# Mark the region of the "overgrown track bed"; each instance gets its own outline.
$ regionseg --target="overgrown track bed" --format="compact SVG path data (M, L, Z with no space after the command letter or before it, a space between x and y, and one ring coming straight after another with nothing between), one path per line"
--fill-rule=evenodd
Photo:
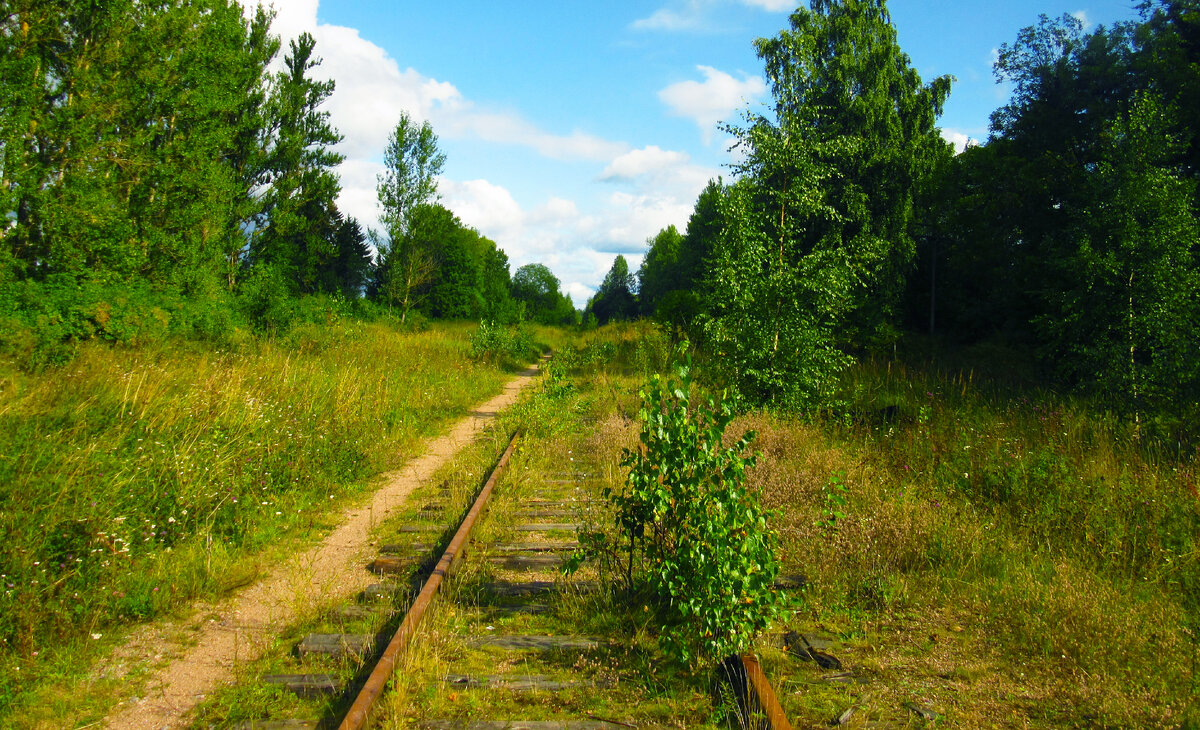
M547 471L518 456L507 477L499 478L518 444L515 438L477 495L466 495L443 483L417 498L404 520L384 527L378 554L368 567L381 577L354 605L333 607L317 622L278 639L288 655L251 671L240 689L246 709L255 704L265 708L247 720L245 712L198 715L194 727L357 729L372 726L429 728L603 728L710 725L714 715L711 695L693 690L682 698L669 669L661 671L650 640L640 632L631 637L603 577L587 567L569 579L561 577L560 565L577 546L576 530L608 520L595 467L567 454ZM752 691L766 681L755 662L743 687ZM776 708L770 727L789 727ZM384 693L390 681L396 691Z

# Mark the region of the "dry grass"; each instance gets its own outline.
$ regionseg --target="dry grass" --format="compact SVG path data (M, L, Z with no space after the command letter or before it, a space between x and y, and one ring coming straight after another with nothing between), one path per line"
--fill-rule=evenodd
M1191 707L1191 640L1186 630L1187 577L1196 555L1179 551L1190 540L1171 510L1188 510L1184 481L1195 465L1171 463L1120 443L1107 423L1089 420L1082 409L1063 402L1014 405L972 396L975 385L962 378L941 390L958 389L953 401L939 405L930 418L887 423L820 426L756 413L735 425L758 430L761 459L751 478L778 513L784 571L805 573L810 584L789 628L829 633L837 639L835 654L866 681L831 688L809 667L767 650L789 708L801 724L827 722L852 705L858 708L855 721L921 722L905 702L936 711L944 727L1180 727ZM979 478L1022 460L1050 463L1050 469L1026 471L1008 501L986 498L964 474L974 470ZM830 481L836 479L847 486L846 517L828 527ZM1086 522L1061 530L1058 526L1071 519ZM1143 544L1131 543L1141 527ZM1114 486L1134 484L1137 492Z
M467 359L469 326L451 325L416 333L351 321L329 326L300 328L288 342L250 341L234 352L207 350L194 345L137 350L90 346L64 368L30 376L7 366L0 376L0 555L0 713L33 693L42 681L77 674L123 623L149 618L203 596L217 596L253 579L260 550L279 550L326 527L327 515L362 492L369 479L408 458L420 440L499 389L505 374Z

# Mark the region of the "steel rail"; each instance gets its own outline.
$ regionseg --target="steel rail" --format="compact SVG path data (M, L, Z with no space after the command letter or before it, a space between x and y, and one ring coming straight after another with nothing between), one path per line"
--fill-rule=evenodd
M363 730L371 720L376 702L382 695L395 670L396 665L415 635L419 624L445 578L461 558L471 532L485 508L487 501L514 451L518 436L514 434L508 446L425 584L339 726L339 730Z
M746 673L747 684L764 715L769 730L792 730L792 726L786 717L765 675L757 658L751 654L743 654L740 658Z

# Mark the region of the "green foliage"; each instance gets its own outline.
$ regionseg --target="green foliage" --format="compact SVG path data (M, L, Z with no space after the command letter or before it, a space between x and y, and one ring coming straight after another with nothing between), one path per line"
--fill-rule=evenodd
M933 124L949 91L948 77L924 86L896 42L896 32L882 0L819 1L791 15L791 26L776 37L755 42L775 98L775 120L750 115L745 128L730 128L745 151L738 183L727 190L720 201L721 233L708 260L705 284L712 303L701 320L705 344L732 383L751 401L792 409L812 409L827 400L838 372L850 362L848 347L873 345L893 331L888 322L914 248L908 231L917 184L949 150Z
M770 236L804 252L823 249L837 251L848 266L854 301L847 324L860 345L872 345L891 320L915 249L910 233L915 192L924 179L951 151L935 125L950 91L951 77L942 76L925 85L901 48L884 0L815 0L810 11L800 8L790 17L790 27L773 38L755 41L774 95L777 126L769 131L761 118L739 135L754 152L746 169L776 195L764 203L778 221ZM825 180L818 205L811 198L813 173Z
M651 248L639 272L639 300L643 314L653 316L657 321L679 328L695 341L703 340L703 333L695 324L705 307L700 292L705 287L704 278L721 231L720 203L725 193L725 186L718 180L711 180L699 196L688 222L686 233L680 236L673 226L663 230L651 242Z
M199 2L78 4L19 2L3 15L7 70L0 82L0 96L6 99L1 145L4 150L4 216L15 213L14 225L3 238L19 277L41 279L59 273L109 284L147 278L153 285L187 288L197 281L224 279L228 253L241 249L254 173L233 162L246 160L250 140L261 130L259 108L264 70L278 45L264 33L270 17L262 13L247 21L239 4L217 0Z
M0 285L0 355L11 359L21 369L35 372L70 361L83 343L95 339L121 346L139 347L155 344L172 336L215 343L224 343L235 337L241 318L235 308L235 298L220 292L202 297L184 297L169 287L156 287L143 283L124 285L103 285L56 274L41 282L25 280Z
M682 288L678 276L680 269L679 261L684 238L672 224L648 240L649 250L644 258L638 273L638 293L640 309L643 314L653 315L664 296L669 292Z
M616 511L616 524L626 544L625 580L642 594L659 621L663 646L673 657L684 662L713 662L749 647L755 636L772 622L779 603L772 586L778 571L774 550L777 538L769 526L757 493L746 486L746 472L757 458L746 454L755 435L748 432L730 446L723 444L724 432L734 416L734 402L725 394L718 401L693 390L690 363L677 366L678 379L655 375L642 391L640 448L623 452L622 465L630 468L623 491L605 490ZM603 538L592 536L588 544L593 554L612 549Z
M1144 21L1088 31L1076 17L1042 18L1000 49L995 75L1015 86L1012 99L992 116L993 139L944 167L924 219L922 270L910 300L946 336L964 343L994 338L1030 345L1061 384L1100 397L1105 407L1121 412L1132 422L1175 431L1184 442L1200 408L1200 378L1195 367L1200 339L1200 227L1197 223L1197 140L1194 105L1199 87L1192 71L1200 53L1195 43L1195 10L1191 3L1143 4Z
M373 268L373 257L365 236L357 220L353 218L343 218L338 224L334 237L336 255L333 266L332 275L337 291L345 298L353 300L362 296L370 279Z
M846 510L848 503L844 472L840 471L832 475L822 489L824 505L821 513L821 517L816 524L828 534L833 532L837 529L838 521L846 519L847 515Z
M385 171L379 175L377 190L379 202L383 210L381 221L392 239L401 238L407 231L412 221L412 216L417 207L435 201L437 197L437 178L445 164L445 155L438 148L438 138L429 122L418 125L407 112L402 112L389 140L384 156Z
M428 121L418 125L406 112L402 112L385 151L384 161L385 169L379 176L377 188L378 199L382 208L381 221L385 227L385 238L375 240L380 253L376 284L371 293L390 307L400 306L402 323L416 305L436 271L436 255L427 237L421 236L416 222L423 218L429 225L436 225L434 211L430 206L436 199L436 178L444 166L446 156L437 148L437 137Z
M554 399L563 398L570 395L576 391L576 386L568 377L567 373L568 369L565 364L556 359L552 359L542 369L544 377L543 382L543 391L547 397Z
M281 43L270 32L272 14L260 8L250 16L233 0L83 3L17 1L0 14L0 159L4 182L0 189L0 307L9 326L0 345L30 368L68 361L78 344L94 336L128 345L180 334L211 340L236 335L239 323L281 334L338 295L349 304L367 293L407 318L420 302L432 316L518 318L510 293L506 257L489 241L430 204L436 195L436 177L445 163L431 127L402 116L389 142L379 191L387 234L377 241L378 265L361 227L336 209L339 184L333 169L343 158L332 149L341 138L322 109L334 83L312 78L320 63L313 37L304 33L291 42L279 72L268 71ZM299 299L319 295L311 305Z
M264 179L270 182L263 196L263 207L249 245L249 259L252 264L274 267L295 293L332 292L337 290L335 263L338 257L336 237L341 218L334 205L341 186L332 169L343 161L343 156L330 150L343 138L329 126L328 113L317 110L333 91L334 81L314 81L309 74L321 63L314 55L315 41L309 33L304 33L290 43L290 50L284 61L285 68L273 78L266 112L275 132L265 153Z
M853 285L853 267L839 250L814 251L804 256L765 237L763 208L757 204L755 186L749 182L732 187L723 203L725 227L713 260L708 285L712 293L710 308L701 321L707 347L715 368L749 400L791 410L811 409L826 402L834 389L838 373L852 361L839 347L839 327L844 321ZM811 192L818 190L820 177L814 176Z
M1165 164L1174 144L1163 124L1162 102L1150 94L1137 94L1127 116L1115 122L1102 138L1104 159L1087 181L1095 205L1070 224L1071 241L1058 259L1047 262L1060 283L1047 297L1046 312L1034 321L1047 346L1047 359L1056 363L1068 381L1081 383L1132 413L1136 422L1145 411L1187 413L1187 403L1192 403L1192 415L1200 414L1200 273L1200 227L1190 208L1195 182L1179 180Z
M1005 382L1010 370L1000 353L990 349L960 356L973 364L990 365L995 375L910 367L898 362L862 364L847 374L842 383L844 397L862 417L837 427L852 431L908 477L927 483L939 494L961 498L1025 537L1031 545L1063 552L1108 575L1139 581L1149 575L1171 575L1183 585L1200 585L1200 564L1191 558L1200 532L1200 514L1193 488L1196 465L1188 452L1179 453L1177 442L1134 436L1134 429L1110 413L1097 410L1093 402Z
M512 276L512 296L519 303L525 303L525 315L529 320L543 324L576 324L576 311L569 297L560 291L560 281L544 264L535 263L522 266Z
M633 318L637 312L637 300L634 292L635 280L628 268L628 264L623 255L618 255L602 283L588 305L588 312L594 314L599 324L604 325L611 321L623 321Z
M252 269L249 275L244 278L240 287L239 300L242 311L249 322L259 331L274 334L284 334L289 331L296 317L296 301L293 297L289 281L279 267L266 264L260 264Z
M396 466L427 435L499 389L503 376L496 368L470 363L462 327L417 334L403 333L386 324L364 325L354 320L328 323L321 311L319 326L296 325L289 337L246 341L237 351L192 345L126 349L84 344L73 363L36 376L3 369L0 403L0 550L0 714L19 689L56 670L54 662L116 623L153 616L203 596L213 596L253 577L253 567L235 561L319 524L332 506L362 489L372 476ZM23 667L13 689L11 667Z
M537 355L539 350L527 328L521 323L511 326L507 326L488 320L482 320L470 338L470 355L474 360L503 364L509 367L522 367L528 365Z

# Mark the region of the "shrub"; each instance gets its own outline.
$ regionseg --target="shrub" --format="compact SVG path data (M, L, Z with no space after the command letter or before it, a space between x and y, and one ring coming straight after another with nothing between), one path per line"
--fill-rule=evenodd
M537 355L538 349L527 329L520 323L512 327L506 327L495 322L486 320L481 322L478 328L471 336L471 357L478 361L494 362L512 366L525 365Z
M755 434L749 431L731 446L723 445L724 431L734 417L734 401L724 392L718 401L709 396L693 395L690 361L676 367L678 379L654 375L642 392L640 449L623 451L622 465L630 469L622 492L606 489L605 495L616 508L616 524L628 547L623 558L627 586L641 592L654 607L666 651L680 661L712 662L748 648L757 633L768 626L778 610L778 600L772 588L778 571L774 550L778 538L769 527L759 494L746 486L746 470L755 464L756 455L746 455ZM588 556L611 554L614 546L600 534L584 536L585 548L567 566L573 570Z

